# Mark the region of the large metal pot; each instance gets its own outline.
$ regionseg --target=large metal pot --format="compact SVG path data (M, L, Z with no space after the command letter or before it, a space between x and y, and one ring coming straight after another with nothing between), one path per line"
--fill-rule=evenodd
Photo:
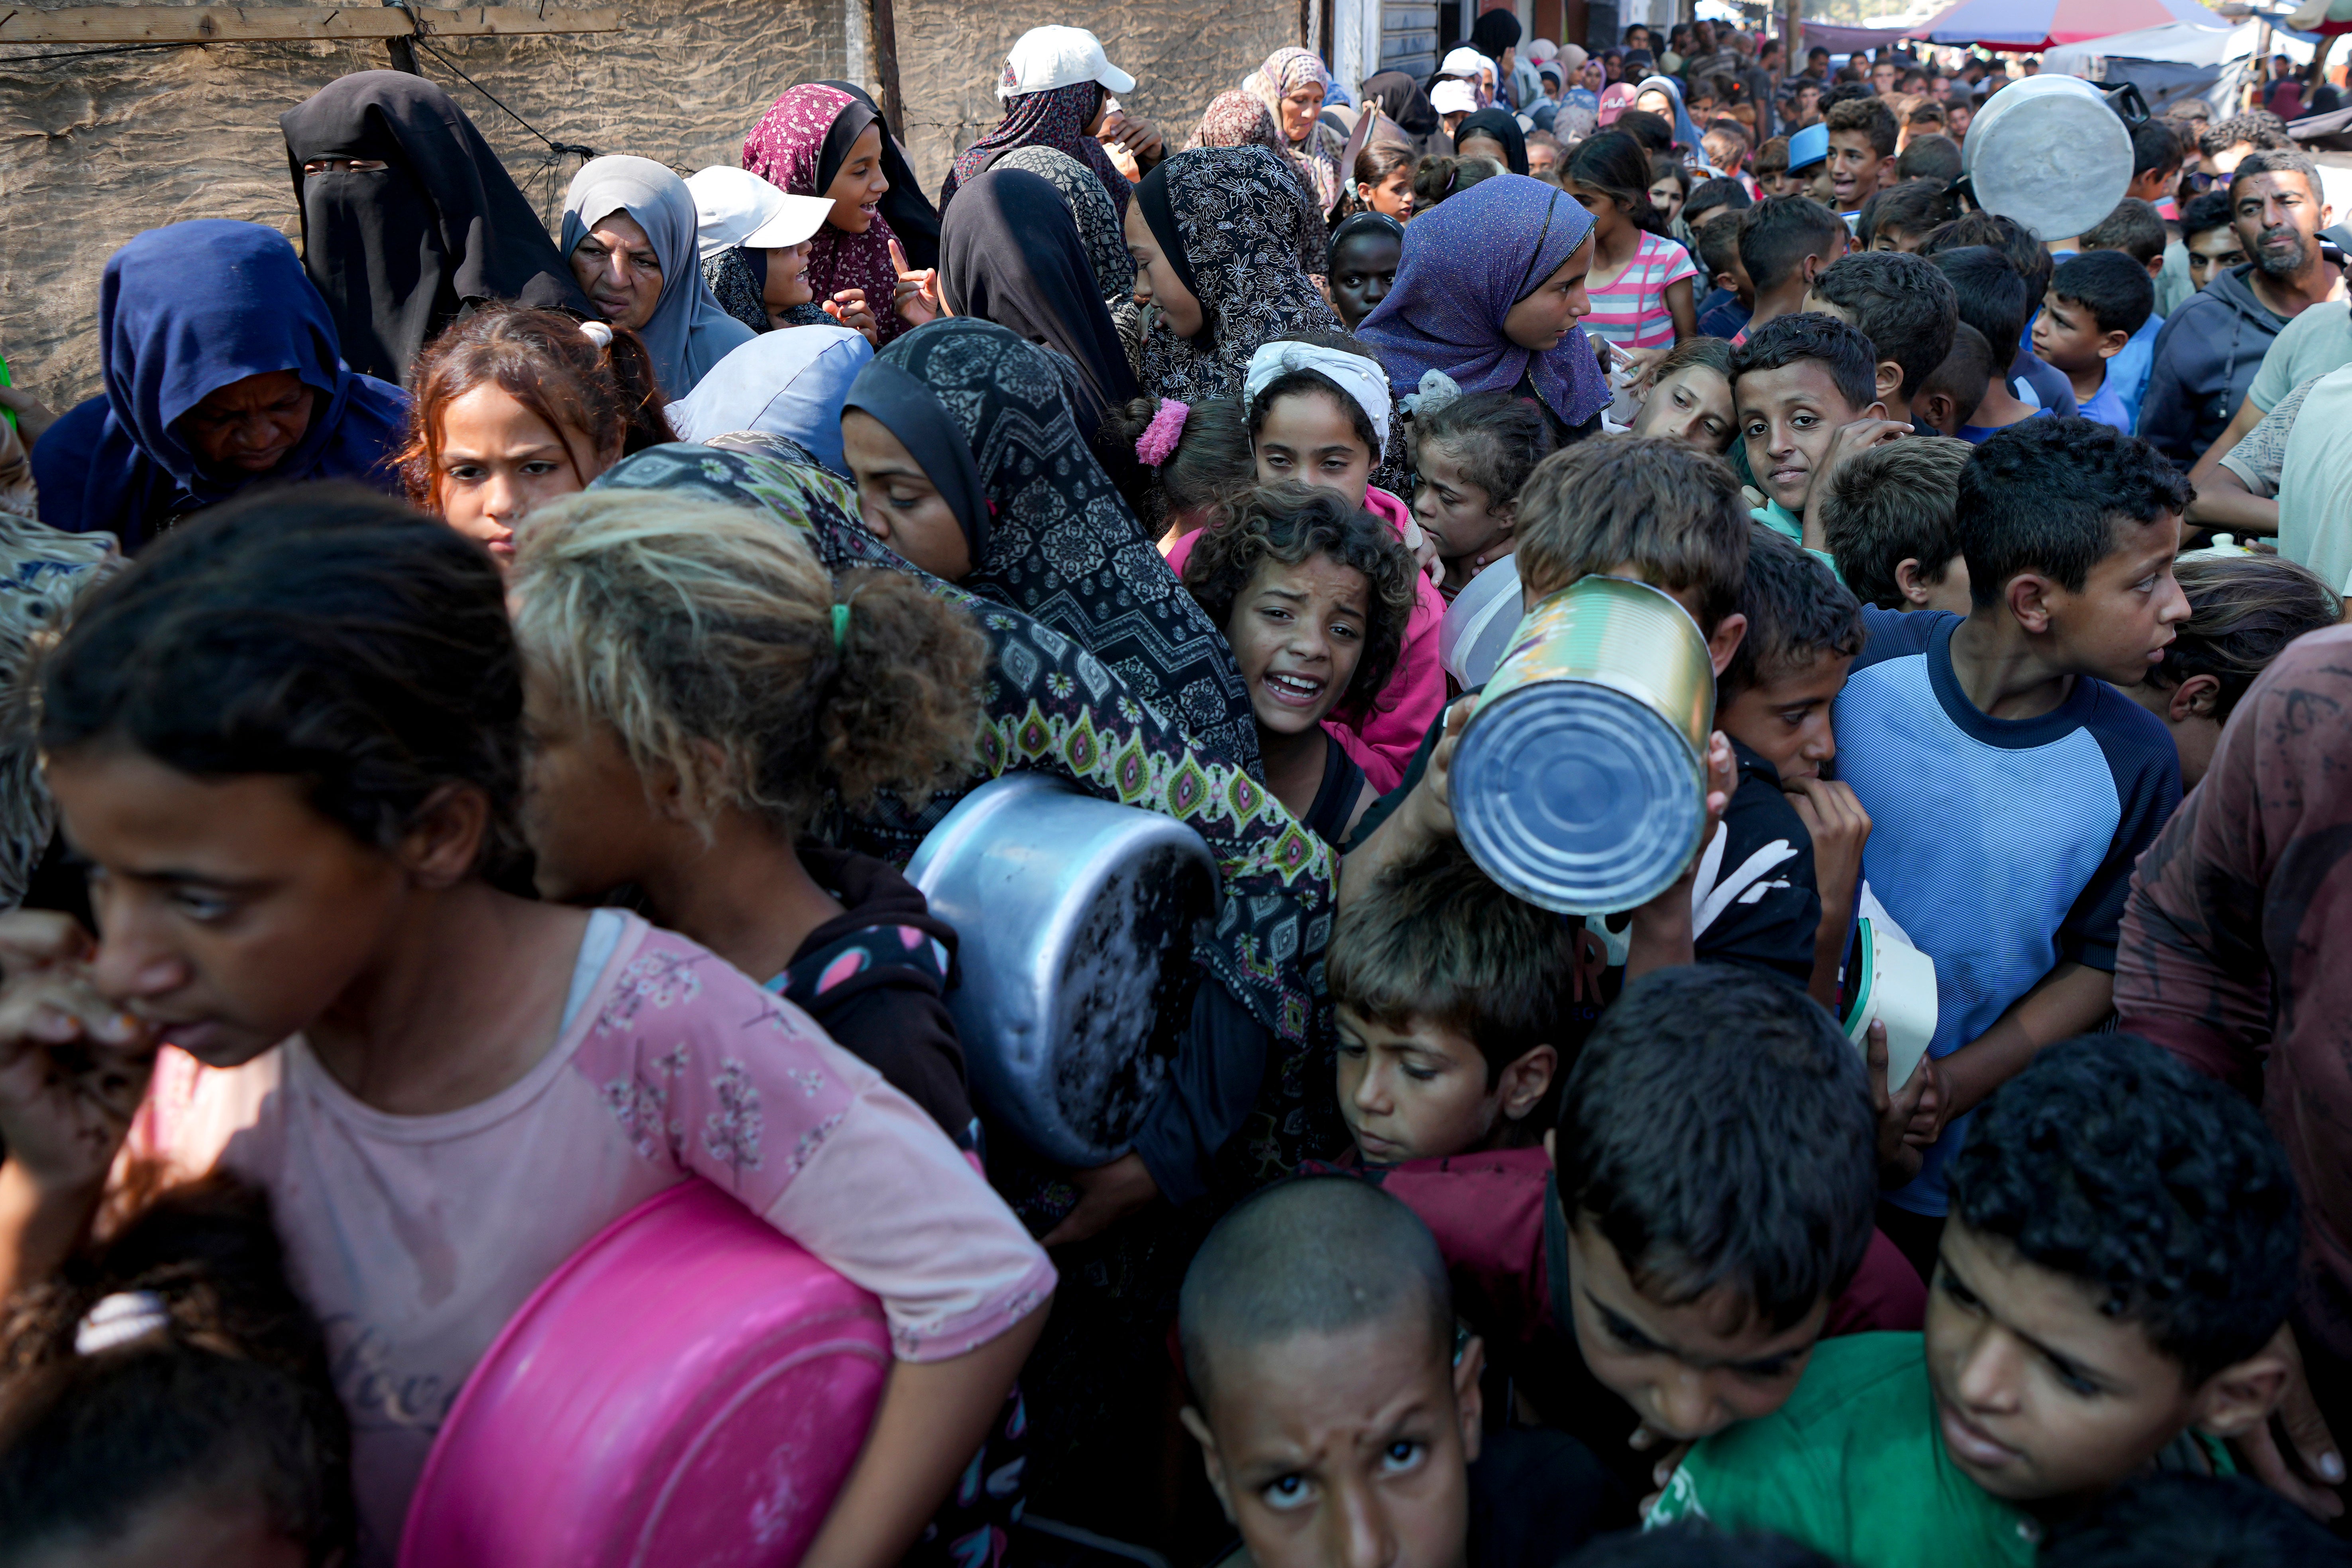
M2073 76L2047 72L2003 86L1971 120L1964 144L1963 176L1970 199L1983 210L2010 217L2044 241L2076 237L2105 218L2124 197L2132 177L2134 162L2130 131L2107 93Z
M960 983L948 994L978 1100L1046 1160L1076 1169L1100 1166L1122 1155L1163 1083L1190 1016L1200 973L1192 959L1196 937L1214 916L1219 884L1215 862L1201 836L1171 817L1086 796L1049 774L1010 773L975 790L954 807L919 847L907 870L937 915L958 931Z
M1451 765L1449 791L1461 839L1475 861L1506 891L1546 909L1582 914L1613 913L1643 904L1675 881L1697 851L1704 824L1705 756L1714 704L1713 671L1705 637L1677 601L1646 584L1590 574L1538 604L1526 617L1463 733Z

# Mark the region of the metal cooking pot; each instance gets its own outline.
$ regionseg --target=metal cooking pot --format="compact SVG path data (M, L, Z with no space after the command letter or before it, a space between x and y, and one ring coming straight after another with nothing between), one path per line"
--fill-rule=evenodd
M2075 77L2047 72L2004 86L1971 121L1963 147L1962 189L1978 207L2013 219L2043 241L2075 237L2105 218L2123 198L2132 178L2134 161L2127 116L2136 105L2139 120L2146 119L2146 107L2129 83L2107 93Z
M1648 584L1590 574L1542 601L1526 616L1462 735L1448 775L1457 829L1470 856L1499 887L1528 902L1561 912L1601 914L1633 909L1672 884L1697 852L1704 822L1705 758L1714 705L1713 670L1705 637L1677 601Z
M1219 882L1214 858L1198 833L1168 816L1087 796L1050 775L1022 772L993 780L961 800L917 849L907 874L959 936L961 980L946 998L966 1053L971 1084L979 1101L1045 1159L1074 1168L1099 1167L1124 1153L1165 1079L1190 1016L1200 973L1192 957L1196 939L1215 914Z

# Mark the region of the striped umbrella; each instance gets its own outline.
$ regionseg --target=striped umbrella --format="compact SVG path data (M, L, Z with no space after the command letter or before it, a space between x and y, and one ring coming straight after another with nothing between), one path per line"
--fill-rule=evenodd
M1946 46L1974 45L2002 51L2038 52L2061 45L2090 41L2126 32L2182 21L2205 27L2228 27L2229 21L2193 0L1959 0L1909 34Z

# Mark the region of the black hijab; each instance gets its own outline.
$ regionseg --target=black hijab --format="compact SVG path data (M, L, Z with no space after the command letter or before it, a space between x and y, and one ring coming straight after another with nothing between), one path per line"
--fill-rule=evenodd
M1361 95L1367 103L1376 104L1384 114L1413 137L1427 137L1440 129L1440 121L1421 83L1402 71L1383 70L1362 82Z
M992 167L962 184L941 226L941 289L944 301L956 315L987 319L1067 359L1076 367L1083 401L1076 409L1081 431L1090 437L1100 429L1105 413L1138 396L1138 384L1108 312L1069 208L1049 181L1023 170Z
M941 220L914 176L891 126L882 121L882 170L889 186L880 204L884 217L898 238L910 268L921 269L938 267ZM827 80L819 84L846 92L872 111L873 121L863 121L860 125L882 120L878 107L864 89L844 80ZM829 142L821 166L820 192L827 188L839 165Z
M1524 134L1512 112L1497 105L1472 112L1456 125L1453 137L1457 154L1465 140L1482 133L1505 147L1508 173L1523 175L1530 174ZM1505 13L1487 13L1491 16Z
M336 322L343 359L352 371L404 383L418 351L446 325L478 302L498 299L593 316L556 245L478 131L439 87L403 71L370 70L338 79L279 118L302 223L304 265ZM329 158L382 160L383 171L302 174L306 162Z
M894 362L877 358L867 363L858 373L844 403L844 412L862 411L879 422L905 447L957 518L975 567L986 558L992 537L990 501L973 455L959 424L925 382Z
M1471 31L1469 43L1482 55L1499 65L1502 51L1516 47L1521 38L1521 26L1510 10L1496 9L1483 12L1478 16Z

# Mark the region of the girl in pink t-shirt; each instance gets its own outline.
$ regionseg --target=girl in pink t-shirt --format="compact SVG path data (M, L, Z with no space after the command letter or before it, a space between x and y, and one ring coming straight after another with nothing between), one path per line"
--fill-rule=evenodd
M294 1284L325 1325L337 1390L351 1418L362 1563L391 1562L417 1473L466 1377L509 1317L551 1271L611 1220L681 1181L706 1179L883 1301L898 1358L863 1452L810 1552L813 1561L895 1563L980 1445L1040 1326L1055 1278L1044 1254L929 1117L785 1002L694 943L615 910L576 910L510 896L523 686L499 573L487 552L439 522L374 498L312 487L218 510L171 534L88 604L44 668L41 743L65 834L87 859L102 941L59 916L21 912L0 919L0 1290L48 1276L140 1164L176 1178L222 1167L267 1191Z
M1686 249L1668 237L1650 197L1651 168L1637 142L1622 132L1606 132L1581 142L1569 159L1562 184L1593 215L1593 259L1585 288L1592 308L1581 323L1588 336L1608 342L1625 353L1622 362L1643 366L1697 331L1694 284L1697 272Z

